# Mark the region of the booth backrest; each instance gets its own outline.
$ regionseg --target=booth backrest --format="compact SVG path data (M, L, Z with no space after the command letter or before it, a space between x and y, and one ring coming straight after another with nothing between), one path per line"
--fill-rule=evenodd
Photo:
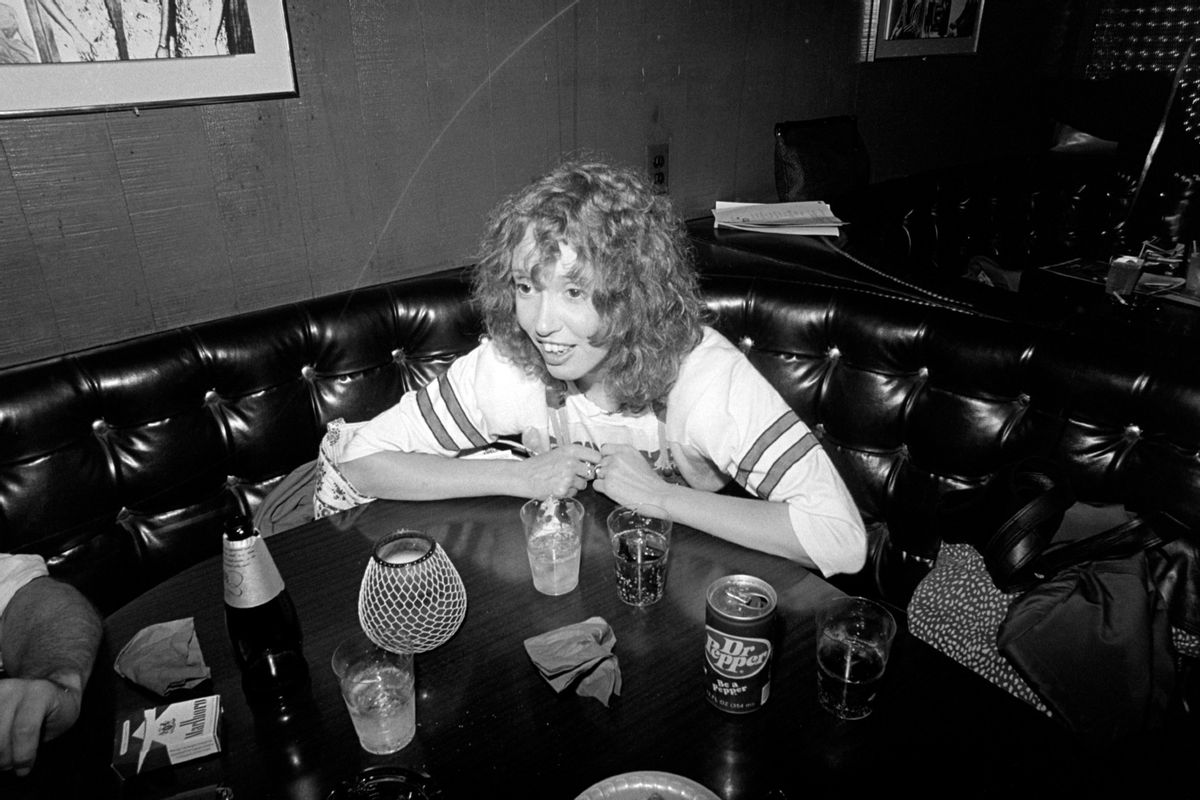
M1005 464L1027 455L1045 455L1064 462L1080 501L1169 510L1200 531L1200 362L1173 349L1151 352L1122 348L1118 337L1099 341L853 286L824 285L753 276L744 263L724 274L716 264L707 267L706 290L711 307L721 315L718 327L740 346L818 435L854 495L874 535L867 581L855 584L901 602L932 563L941 543L934 510L944 492L981 486Z
M251 513L282 476L313 457L328 421L366 419L390 405L406 390L425 383L478 342L478 319L463 301L467 288L463 273L453 271L267 310L167 332L35 364L0 371L0 551L38 552L48 556L52 573L74 583L107 611L183 568L219 552L223 523L235 510Z
M1195 166L1163 175L1157 183L1140 191L1138 167L1103 157L1044 153L1038 155L1005 157L936 170L875 183L839 212L852 223L855 242L865 253L884 258L901 275L952 277L966 274L971 258L981 255L1016 273L1073 258L1103 258L1122 253L1138 254L1144 239L1168 248L1186 236L1190 240L1196 232L1181 234L1176 225L1180 213L1188 206L1200 182Z
M0 371L0 548L47 554L54 573L77 584L106 611L189 565L219 552L223 521L236 510L253 511L282 476L313 457L328 421L365 419L394 403L403 391L425 383L478 341L478 319L466 303L465 272L451 271L200 325L28 366ZM901 594L928 566L941 543L931 517L937 498L948 490L980 485L1003 464L1023 454L1046 453L1067 464L1080 499L1168 509L1200 528L1200 361L1177 352L1146 353L854 286L825 285L740 263L729 269L718 263L704 265L704 288L717 327L742 349L819 435L872 527L872 563L866 573L882 594Z

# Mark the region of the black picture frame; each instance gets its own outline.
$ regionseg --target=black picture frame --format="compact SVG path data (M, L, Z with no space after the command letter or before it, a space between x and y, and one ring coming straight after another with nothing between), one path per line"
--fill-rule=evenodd
M158 18L123 19L120 0L98 0L68 4L53 0L0 0L0 117L18 117L297 96L298 92L284 0L160 0Z
M868 24L870 28L866 60L874 61L879 59L947 55L970 55L976 52L985 2L981 0L868 0Z

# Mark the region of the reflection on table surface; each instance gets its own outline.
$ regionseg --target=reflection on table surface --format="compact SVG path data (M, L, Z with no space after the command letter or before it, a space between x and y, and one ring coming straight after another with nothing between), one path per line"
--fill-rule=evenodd
M106 621L106 648L90 685L84 717L68 736L45 747L35 775L23 781L0 776L0 797L159 797L222 782L239 798L324 798L338 781L371 764L414 767L429 774L451 799L515 794L527 798L573 798L601 779L630 771L659 770L696 780L727 800L824 796L852 779L863 789L926 785L911 765L945 758L974 774L994 768L996 797L1026 779L1008 774L1023 756L1028 768L1040 769L1064 753L1058 728L1024 705L903 634L897 642L876 711L864 721L841 722L819 708L815 698L814 615L817 605L841 592L794 563L676 526L665 598L643 610L618 601L604 520L613 503L590 490L579 496L586 509L580 586L569 594L552 598L533 590L516 498L488 498L422 503L378 502L274 536L267 542L297 606L312 678L311 696L277 714L253 714L245 701L224 626L219 556L194 566L121 609ZM418 730L412 744L393 756L373 757L360 749L329 664L334 645L357 625L358 588L375 541L400 527L425 531L441 544L462 576L468 596L467 615L458 633L445 644L416 658ZM147 707L163 701L112 674L114 654L144 625L193 616L197 635L225 709L221 755L151 772L120 784L109 767L115 710ZM755 574L777 589L782 633L774 663L771 696L765 707L749 715L727 715L706 703L703 688L705 589L716 578L733 573ZM598 615L612 626L624 687L609 707L569 690L557 695L538 673L522 646L527 637Z

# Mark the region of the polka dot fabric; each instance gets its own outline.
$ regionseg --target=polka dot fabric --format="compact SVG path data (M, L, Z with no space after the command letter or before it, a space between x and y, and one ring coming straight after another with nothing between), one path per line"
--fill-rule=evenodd
M934 568L917 586L908 606L909 629L912 634L1044 713L1050 713L1036 693L1021 677L997 648L997 634L1010 604L1020 593L1004 593L996 587L987 571L982 557L973 546L966 544L944 544L940 549Z

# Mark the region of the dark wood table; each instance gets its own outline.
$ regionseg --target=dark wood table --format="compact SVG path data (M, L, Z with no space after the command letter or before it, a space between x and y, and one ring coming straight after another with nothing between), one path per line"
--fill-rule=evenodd
M1030 305L1039 307L1044 314L1058 314L1066 327L1082 336L1103 336L1120 339L1130 347L1149 353L1193 343L1200 337L1200 303L1180 290L1163 291L1141 288L1124 305L1105 293L1104 277L1107 273L1107 261L1088 260L1080 263L1026 270L1021 277L1020 294Z
M449 798L517 797L571 799L601 779L629 771L658 770L684 775L711 788L725 800L865 796L870 792L977 797L1035 796L1055 789L1077 791L1104 764L1108 789L1114 785L1113 771L1043 716L902 632L897 642L875 713L864 721L842 722L823 711L815 700L814 609L839 590L793 563L677 526L665 598L645 610L618 601L604 524L612 502L589 491L580 496L587 510L580 586L567 596L547 597L533 590L515 498L419 503L379 502L275 536L267 541L302 618L312 695L280 718L250 712L224 628L219 557L196 565L126 606L106 620L106 647L88 691L85 715L67 736L46 746L31 777L0 776L0 798L118 797L157 798L212 784L226 784L238 798L324 798L339 780L370 764L416 767L433 777ZM401 526L425 531L441 542L465 581L468 613L458 633L442 647L417 656L418 728L414 742L393 757L373 757L360 749L328 663L335 643L357 626L356 595L374 541ZM153 706L157 698L115 676L111 658L143 625L191 616L225 710L222 754L118 782L109 766L115 710ZM714 579L733 572L757 575L776 587L783 628L768 705L750 715L732 716L710 707L703 695L704 590ZM609 707L569 690L556 695L528 659L524 638L596 615L612 625L624 685Z

